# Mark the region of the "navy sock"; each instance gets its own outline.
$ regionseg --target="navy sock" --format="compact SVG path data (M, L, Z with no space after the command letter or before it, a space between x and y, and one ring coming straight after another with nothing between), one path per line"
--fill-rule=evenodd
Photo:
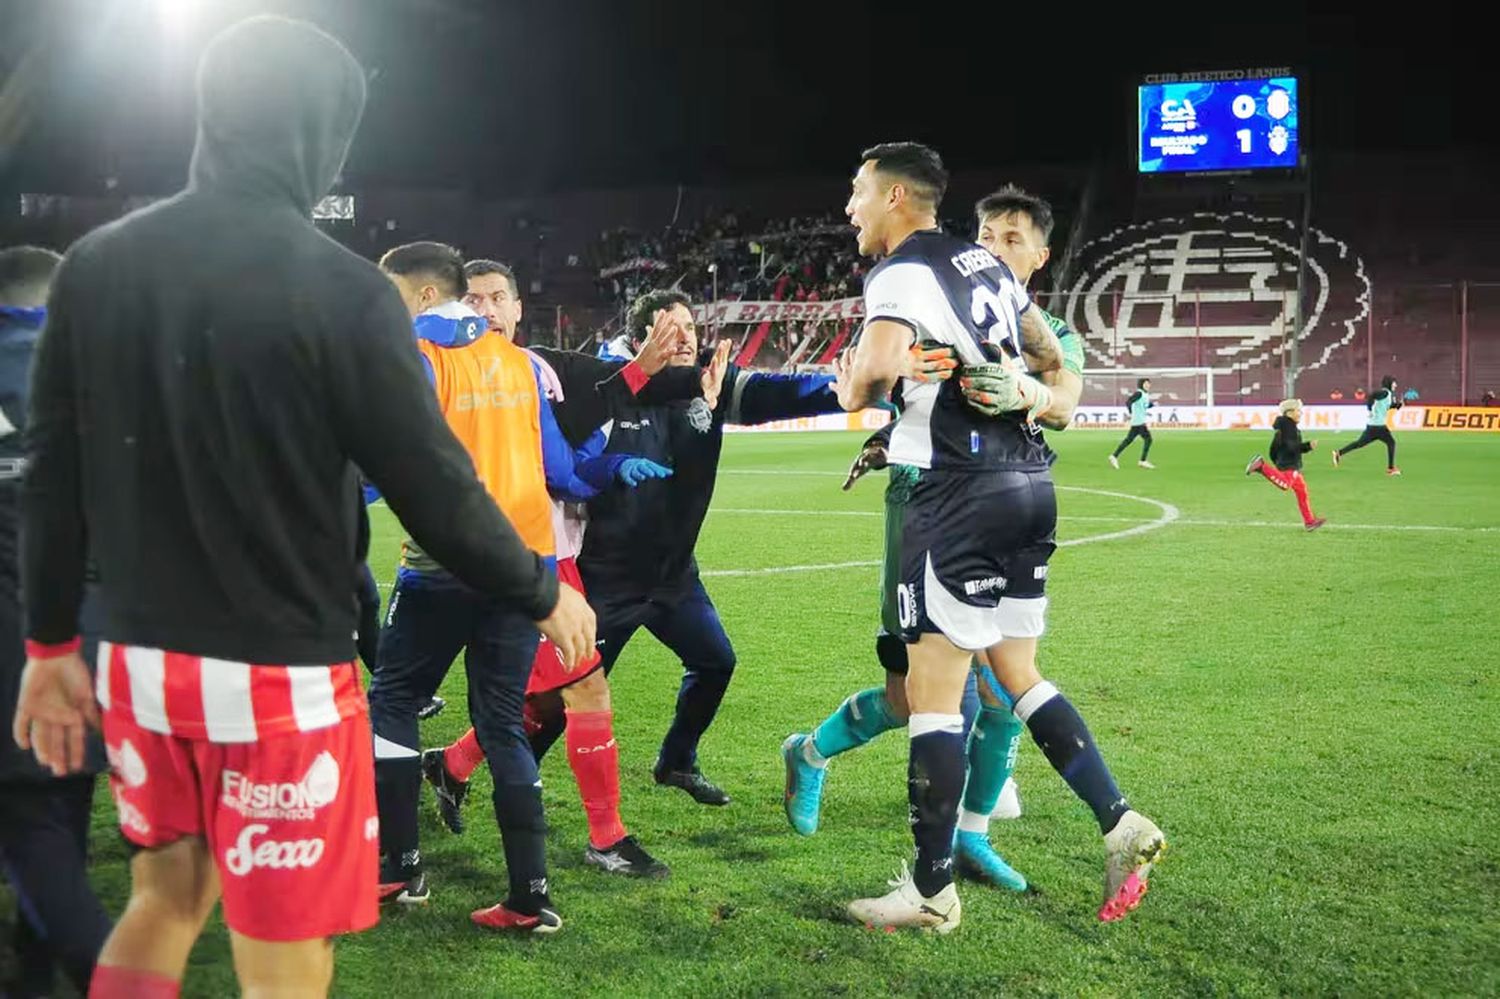
M909 724L910 742L908 780L910 815L916 849L913 879L922 896L931 897L952 882L952 848L958 808L964 785L966 758L961 714L912 714Z
M383 882L408 880L421 870L418 827L418 810L421 786L420 759L416 756L403 756L376 760L375 770L380 846L383 859L381 878Z
M1077 795L1093 810L1102 832L1110 832L1129 807L1098 751L1087 725L1069 701L1050 683L1044 681L1032 687L1017 700L1015 714L1028 726L1035 741L1049 761Z
M492 798L497 822L500 828L509 884L509 894L505 903L507 908L525 915L534 915L544 906L550 906L545 849L546 828L540 782L531 785L495 784Z

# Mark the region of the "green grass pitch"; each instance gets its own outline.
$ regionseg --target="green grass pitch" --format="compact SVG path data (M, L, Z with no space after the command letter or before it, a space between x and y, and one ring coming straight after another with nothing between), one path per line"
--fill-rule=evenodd
M910 851L904 784L906 738L899 731L831 763L821 832L807 840L791 834L782 815L781 739L816 724L850 692L881 682L873 655L883 473L842 494L840 479L861 438L853 434L740 434L727 440L715 502L699 546L700 563L738 653L739 671L702 750L703 769L735 797L730 807L712 810L651 782L649 769L674 701L679 665L642 631L612 675L627 826L674 870L665 883L624 882L582 865L587 828L561 751L543 766L554 896L566 926L552 939L503 938L471 927L468 912L504 894L503 862L480 771L464 837L448 835L425 797L422 833L435 901L424 910L391 914L376 930L338 943L338 996L1118 995L1497 994L1500 978L1500 437L1429 433L1400 436L1402 478L1387 479L1378 446L1330 467L1327 434L1306 469L1314 507L1330 526L1304 534L1292 497L1241 471L1268 433L1158 432L1152 471L1104 462L1116 434L1079 431L1055 436L1061 517L1042 670L1079 706L1132 805L1159 821L1172 845L1140 910L1118 925L1095 922L1103 863L1097 827L1027 738L1017 772L1025 815L992 827L997 847L1036 887L1025 896L963 882L963 927L947 938L871 933L842 919L849 898L880 892ZM194 955L183 994L217 997L234 993L227 938L217 917ZM98 885L115 911L128 885L104 794L97 815ZM423 728L429 745L452 739L464 725L462 672L455 668L444 687L450 709ZM392 575L400 528L380 509L372 564L384 582Z

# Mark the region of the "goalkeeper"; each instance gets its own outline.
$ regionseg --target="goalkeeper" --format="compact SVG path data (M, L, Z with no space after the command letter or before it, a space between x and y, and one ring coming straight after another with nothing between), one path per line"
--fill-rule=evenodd
M899 578L900 538L903 510L917 476L916 468L892 464L886 495L886 541L882 575L881 628L876 640L877 657L886 671L886 685L856 692L810 734L793 734L782 744L786 771L786 812L795 831L808 836L817 830L826 763L831 757L863 745L881 733L906 724L905 678L907 671L906 648L900 640L896 588ZM988 841L990 814L1012 819L1021 813L1012 775L1023 727L989 665L976 658L971 686L977 678L981 706L968 738L968 774L959 819L955 858L963 868L991 883L1022 892L1028 886L1024 876L1009 866ZM1063 367L1032 376L1005 362L959 367L950 347L913 347L906 376L919 381L943 381L956 375L968 403L988 415L1024 410L1034 424L1060 430L1069 424L1081 394L1084 351L1081 337L1059 320L1041 312L1063 347ZM1045 241L1035 220L1041 215L1050 230L1050 210L1014 199L1031 197L1008 187L979 203L980 243L1000 257L1023 282L1046 260ZM867 440L843 484L846 490L868 471L886 468L890 424ZM1016 243L1042 244L1042 251L1016 260Z

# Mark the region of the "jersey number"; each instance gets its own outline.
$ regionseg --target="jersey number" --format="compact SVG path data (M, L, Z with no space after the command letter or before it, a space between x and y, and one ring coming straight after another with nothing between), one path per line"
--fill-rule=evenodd
M971 318L975 326L985 333L987 339L991 327L999 323L1006 306L997 293L984 285L975 285L972 291L971 302ZM1021 352L1019 343L1015 340L1013 332L1007 331L1010 337L1013 351L1018 357Z

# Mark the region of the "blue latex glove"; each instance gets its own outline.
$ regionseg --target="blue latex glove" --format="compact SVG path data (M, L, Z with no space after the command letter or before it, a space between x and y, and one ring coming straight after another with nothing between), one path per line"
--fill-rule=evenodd
M618 480L631 489L649 479L665 479L672 475L672 469L645 458L633 457L622 462L616 473Z

